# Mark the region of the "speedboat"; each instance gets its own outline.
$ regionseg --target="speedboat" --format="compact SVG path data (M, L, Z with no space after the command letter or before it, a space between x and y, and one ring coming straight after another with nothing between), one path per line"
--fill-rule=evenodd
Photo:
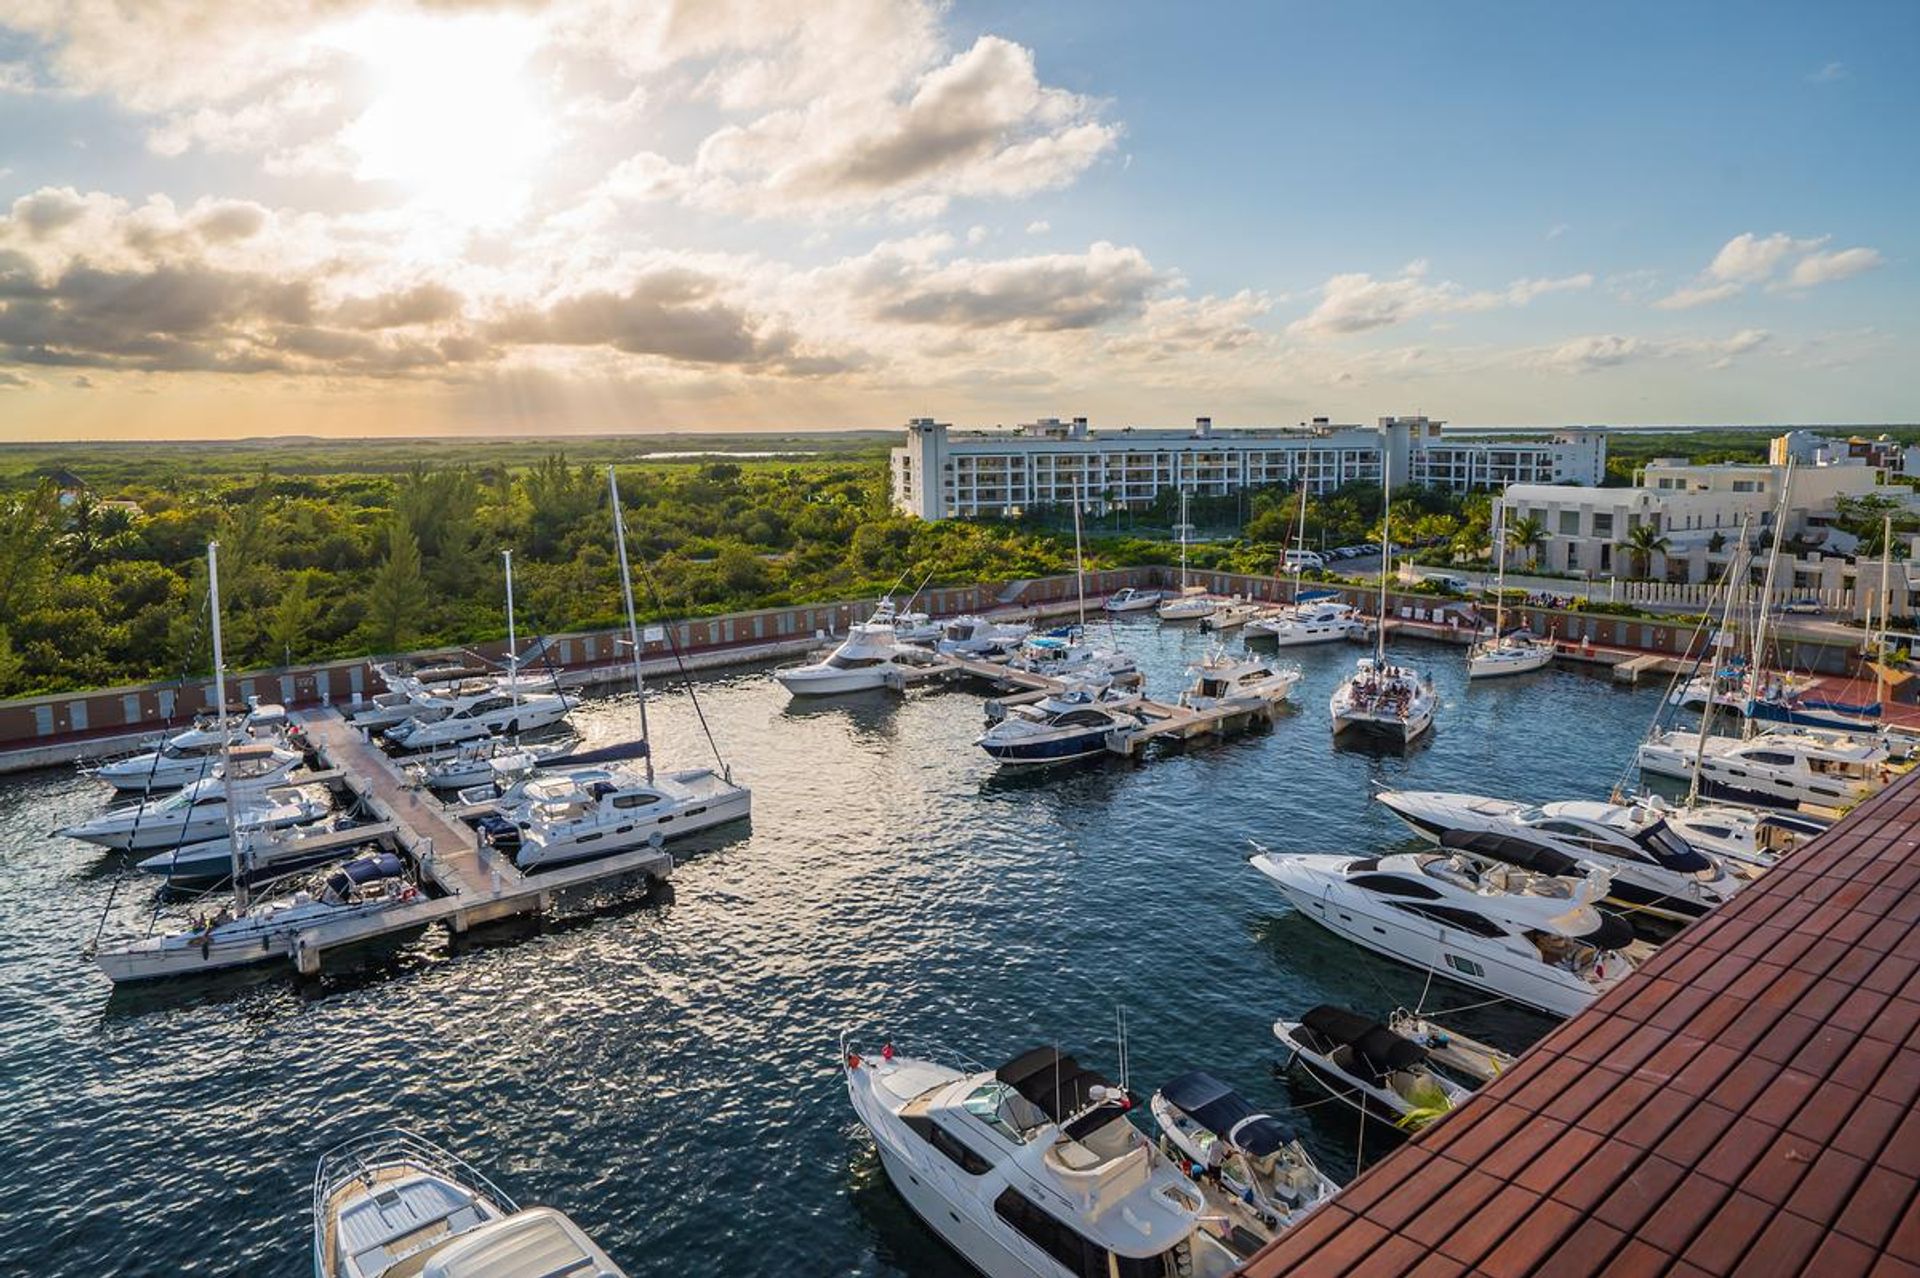
M285 707L248 698L249 711L243 716L229 716L224 729L215 718L198 719L193 726L164 740L156 749L106 762L89 770L89 775L112 784L118 791L139 793L175 789L218 774L222 749L227 746L244 747L256 743L274 747L278 730L287 724ZM299 759L294 754L283 773Z
M220 778L207 778L162 799L149 799L111 809L85 822L60 829L56 834L122 851L148 851L201 841L226 833L228 826L228 795ZM291 787L241 793L232 820L239 829L275 829L305 824L321 819L330 810L327 801Z
M1036 704L1011 706L1002 720L992 726L975 742L997 761L1006 764L1050 764L1103 754L1110 734L1131 731L1143 723L1134 709L1139 698L1082 682L1051 694Z
M1398 1013L1388 1025L1343 1008L1324 1004L1308 1010L1299 1021L1276 1020L1273 1033L1290 1052L1289 1065L1297 1060L1336 1097L1365 1114L1414 1131L1444 1115L1470 1096L1474 1087L1512 1066L1514 1058L1405 1013Z
M1516 631L1474 644L1469 654L1468 673L1470 678L1487 678L1531 672L1545 667L1551 663L1555 655L1555 645L1549 640L1538 638L1524 631Z
M1162 592L1141 590L1133 587L1125 587L1106 598L1101 606L1104 611L1111 613L1126 613L1150 610L1156 608L1164 597Z
M431 751L494 735L508 735L536 731L562 721L579 701L562 693L528 693L489 686L484 692L457 698L445 713L431 719L412 718L387 729L382 737L390 747L410 753Z
M1173 622L1196 621L1212 616L1219 606L1219 602L1206 592L1204 587L1192 586L1183 589L1174 597L1165 599L1157 605L1156 614L1160 620Z
M314 1278L606 1278L623 1278L623 1271L567 1215L548 1207L521 1209L485 1177L454 1155L411 1133L397 1129L367 1134L328 1150L317 1166L312 1189Z
M1194 680L1180 695L1179 704L1195 711L1257 711L1286 701L1301 677L1299 670L1278 668L1268 661L1252 656L1235 657L1216 648L1189 670Z
M494 811L479 818L479 830L492 846L511 856L516 867L528 871L628 852L750 816L751 792L707 768L657 774L650 779L640 772L616 767L589 767L535 775L506 792Z
M1510 861L1509 853L1529 846L1549 848L1572 860L1607 869L1611 874L1610 901L1633 910L1682 922L1697 918L1726 901L1749 880L1730 873L1712 857L1696 849L1649 807L1575 800L1535 805L1471 794L1431 791L1383 791L1375 797L1425 840L1444 844L1447 835L1482 833L1500 837L1471 846L1448 843L1472 854Z
M1031 629L1026 623L999 623L980 616L961 616L946 622L941 638L935 644L935 650L943 655L990 658L1011 653L1025 640Z
M1296 603L1282 608L1270 615L1250 621L1246 627L1249 638L1267 638L1282 646L1298 646L1338 641L1364 636L1366 623L1359 612L1335 591L1317 591L1302 594Z
M1847 808L1878 792L1909 765L1896 765L1883 742L1837 733L1796 730L1747 737L1707 736L1703 742L1696 731L1670 730L1653 735L1638 748L1637 758L1641 772L1690 781L1698 759L1700 794L1743 802L1788 807L1808 804L1825 808Z
M1329 700L1334 736L1353 730L1384 736L1403 745L1412 743L1430 728L1437 705L1437 695L1431 678L1410 668L1386 662L1381 655L1360 658L1354 675L1341 683Z
M1500 864L1484 866L1463 855L1424 853L1378 857L1261 853L1251 861L1302 915L1357 944L1422 970L1562 1017L1575 1014L1630 973L1648 950L1624 920L1596 908L1608 887L1604 870L1579 878L1543 875Z
M1058 1278L1085 1274L1227 1278L1268 1241L1268 1235L1239 1228L1210 1206L1201 1186L1183 1173L1127 1116L1133 1102L1125 1090L1052 1047L1035 1047L994 1070L970 1071L895 1054L890 1046L876 1055L847 1050L843 1039L842 1063L850 1100L892 1184L918 1216L977 1270L994 1278Z
M116 983L202 974L287 958L294 952L303 933L321 925L409 908L425 901L421 890L411 881L401 860L393 853L380 853L350 861L319 875L316 882L286 897L258 903L238 912L222 907L217 913L196 919L186 931L148 937L125 946L100 950L95 956L96 963Z
M1211 614L1201 619L1200 630L1204 633L1212 633L1240 627L1266 615L1268 610L1264 605L1237 597L1231 600L1219 603Z
M1168 1081L1150 1099L1149 1108L1162 1133L1162 1150L1178 1161L1205 1188L1214 1190L1209 1205L1218 1204L1238 1227L1271 1235L1296 1223L1338 1191L1339 1186L1321 1172L1295 1134L1279 1120L1254 1108L1229 1086L1205 1071L1193 1070Z
M1137 682L1141 676L1136 662L1131 656L1118 650L1097 648L1076 641L1078 636L1049 635L1029 636L1006 664L1007 669L1063 679L1079 676L1091 676L1111 682Z
M851 625L845 638L824 660L774 671L774 677L792 695L835 695L884 688L890 672L907 669L930 660L924 653L909 655L899 647L891 619L884 618Z

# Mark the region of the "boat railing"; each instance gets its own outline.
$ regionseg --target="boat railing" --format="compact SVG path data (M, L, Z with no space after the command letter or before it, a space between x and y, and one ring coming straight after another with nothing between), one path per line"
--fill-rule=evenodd
M314 1226L314 1272L317 1278L326 1278L325 1247L331 1233L327 1215L329 1200L350 1181L361 1177L371 1186L383 1170L408 1166L454 1183L485 1197L507 1215L518 1211L517 1204L472 1165L427 1139L405 1129L391 1128L364 1134L330 1148L321 1157L314 1173L312 1200Z

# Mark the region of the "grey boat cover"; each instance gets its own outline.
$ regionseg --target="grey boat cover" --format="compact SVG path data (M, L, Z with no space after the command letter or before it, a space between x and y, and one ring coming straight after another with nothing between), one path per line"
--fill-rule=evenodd
M1162 1097L1220 1138L1256 1157L1263 1157L1281 1148L1293 1139L1292 1131L1272 1116L1259 1112L1228 1085L1204 1071L1193 1070L1176 1077L1159 1089Z
M1084 1110L1093 1103L1091 1093L1096 1086L1118 1090L1103 1076L1082 1066L1070 1055L1060 1053L1055 1047L1032 1048L996 1070L996 1077L1013 1088L1057 1123Z
M1394 1032L1385 1025L1352 1011L1332 1005L1320 1005L1308 1011L1300 1021L1304 1027L1332 1045L1351 1047L1358 1060L1371 1074L1371 1081L1378 1082L1394 1071L1408 1069L1426 1062L1429 1056L1424 1048Z

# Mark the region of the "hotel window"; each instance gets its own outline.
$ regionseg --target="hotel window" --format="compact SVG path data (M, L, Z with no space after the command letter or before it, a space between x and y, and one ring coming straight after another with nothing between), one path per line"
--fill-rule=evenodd
M1558 531L1561 535L1570 536L1579 536L1580 513L1576 510L1563 510L1558 513Z
M1593 517L1592 535L1596 537L1611 537L1613 533L1613 514L1609 512L1596 512Z

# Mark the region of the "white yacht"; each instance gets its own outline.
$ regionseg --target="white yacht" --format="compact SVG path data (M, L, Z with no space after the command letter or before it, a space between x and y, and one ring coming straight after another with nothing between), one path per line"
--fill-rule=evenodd
M1180 493L1180 516L1177 528L1180 548L1180 582L1178 591L1158 604L1156 612L1160 620L1178 622L1199 620L1211 616L1218 606L1218 601L1208 595L1204 588L1189 584L1188 563L1188 545L1192 528L1187 516L1189 494L1183 488Z
M580 738L569 733L553 740L527 744L500 737L483 738L409 759L405 771L413 784L436 790L459 790L493 781L504 775L523 776L541 764L557 760L579 748Z
M1213 633L1241 627L1268 615L1269 610L1266 605L1237 597L1218 604L1213 612L1201 620L1199 628L1204 633Z
M301 935L314 927L341 920L409 908L426 899L393 853L380 853L350 861L319 875L316 882L285 897L231 908L200 917L185 931L149 937L95 953L96 964L116 983L198 975L285 959L291 955Z
M332 828L322 825L262 830L243 830L239 835L241 851L237 864L249 883L256 883L352 856L355 844L342 844L342 832L353 828L344 823ZM230 838L222 836L159 852L136 863L139 870L164 878L168 887L197 889L221 886L231 879L235 862Z
M885 617L851 625L846 636L824 660L776 670L773 677L793 696L834 695L884 688L889 672L909 669L928 658L903 651L897 641L891 618Z
M1824 808L1847 808L1878 792L1907 767L1895 764L1886 746L1879 741L1836 733L1799 729L1742 738L1712 735L1703 739L1694 731L1671 730L1655 734L1638 748L1637 761L1642 772L1690 781L1698 764L1700 794L1745 802L1790 807L1806 804Z
M1515 1058L1406 1013L1397 1013L1387 1025L1338 1006L1324 1004L1308 1010L1299 1021L1276 1020L1272 1031L1290 1053L1288 1066L1297 1061L1334 1096L1368 1116L1378 1118L1404 1130L1417 1130L1447 1113L1470 1096L1475 1087L1511 1067Z
M1108 613L1125 613L1146 611L1156 608L1164 597L1163 592L1142 590L1132 587L1125 587L1106 598L1100 607Z
M1140 681L1141 673L1134 658L1119 650L1094 647L1074 637L1049 634L1029 636L1006 664L1008 669L1062 679L1089 677L1116 683L1131 683Z
M1194 681L1180 694L1179 705L1198 711L1255 711L1276 705L1288 699L1301 676L1297 669L1281 668L1266 660L1252 656L1234 656L1216 648L1188 671Z
M257 698L249 698L247 714L226 720L225 731L214 719L202 719L186 730L168 737L156 749L106 762L90 769L89 775L112 784L119 791L141 793L178 788L217 774L223 744L277 746L279 730L286 726L287 716L284 706L260 703Z
M1440 844L1448 834L1484 833L1550 848L1574 860L1608 870L1612 880L1608 899L1635 911L1684 922L1701 916L1731 898L1750 879L1731 873L1711 856L1694 848L1660 816L1643 806L1576 800L1534 805L1465 793L1430 791L1381 791L1376 798L1424 839ZM1504 860L1502 844L1490 843L1459 850Z
M228 830L229 798L222 780L210 777L163 798L151 798L114 808L85 822L57 830L55 834L117 850L143 852L212 839ZM243 830L275 829L306 824L323 818L331 808L325 798L289 787L268 789L242 788L234 804L233 823Z
M1297 596L1295 603L1281 608L1271 615L1250 621L1246 627L1249 638L1267 638L1282 646L1300 646L1347 640L1363 636L1368 625L1361 614L1336 591L1308 591Z
M502 689L489 685L484 691L455 698L445 712L432 719L412 718L385 730L383 738L389 746L407 753L427 752L494 735L511 735L535 731L563 721L568 713L579 704L576 698L560 693L529 693L516 689Z
M1410 668L1386 662L1382 652L1372 657L1363 657L1357 662L1355 674L1340 684L1330 698L1329 707L1335 737L1352 730L1385 737L1403 745L1412 743L1430 728L1437 705L1437 694L1430 677Z
M1089 1274L1150 1278L1227 1278L1266 1241L1209 1209L1201 1186L1180 1171L1126 1116L1131 1102L1125 1091L1051 1046L1032 1049L995 1070L963 1070L886 1051L871 1056L844 1049L841 1056L851 1103L895 1189L930 1228L987 1278L1076 1278Z
M961 616L948 621L943 628L942 636L935 644L936 651L944 655L990 659L1008 654L1016 650L1032 630L1028 624L1016 622L997 622L980 616Z
M491 845L510 855L518 868L528 871L636 850L750 816L751 792L707 768L649 775L619 767L589 767L535 774L507 791L491 813L481 818L478 826Z
M1655 794L1638 799L1635 805L1666 821L1673 830L1699 850L1746 867L1750 873L1764 872L1795 847L1825 832L1831 824L1823 819L1781 809L1761 809L1723 804L1671 804Z
M1355 943L1425 971L1561 1016L1576 1014L1633 970L1647 950L1624 921L1595 908L1608 889L1604 871L1579 879L1536 874L1505 865L1482 866L1466 856L1425 853L1370 857L1263 853L1251 859L1301 914Z
M197 747L171 755L172 740L159 751L142 756L154 783L147 785L127 773L107 774L121 765L105 764L92 775L111 781L119 792L152 796L161 791L181 788L207 780L223 782L228 775L256 785L271 785L283 782L303 760L300 752L275 744L271 738L256 738L240 731L232 735L230 756L223 756L221 739L217 731L207 732L213 738L201 748ZM192 734L204 735L198 728Z
M1207 1193L1208 1205L1254 1237L1271 1236L1299 1221L1338 1192L1339 1186L1321 1172L1295 1134L1277 1118L1259 1111L1225 1083L1205 1071L1192 1070L1169 1081L1151 1096L1148 1107L1162 1133L1162 1150L1181 1163Z
M312 1188L314 1278L623 1278L623 1272L574 1221L551 1207L520 1208L485 1177L452 1154L411 1133L391 1129L363 1136L330 1149L319 1161Z
M1135 709L1140 698L1086 681L1076 681L1036 703L1009 707L1004 718L987 729L976 743L999 763L1019 765L1050 764L1105 754L1110 735L1135 730L1144 722Z
M1508 631L1505 626L1504 610L1506 597L1504 578L1507 533L1504 500L1495 498L1492 534L1497 562L1494 623L1490 634L1475 642L1469 650L1468 673L1470 679L1506 676L1537 670L1549 665L1556 653L1552 641L1539 638L1524 630Z

